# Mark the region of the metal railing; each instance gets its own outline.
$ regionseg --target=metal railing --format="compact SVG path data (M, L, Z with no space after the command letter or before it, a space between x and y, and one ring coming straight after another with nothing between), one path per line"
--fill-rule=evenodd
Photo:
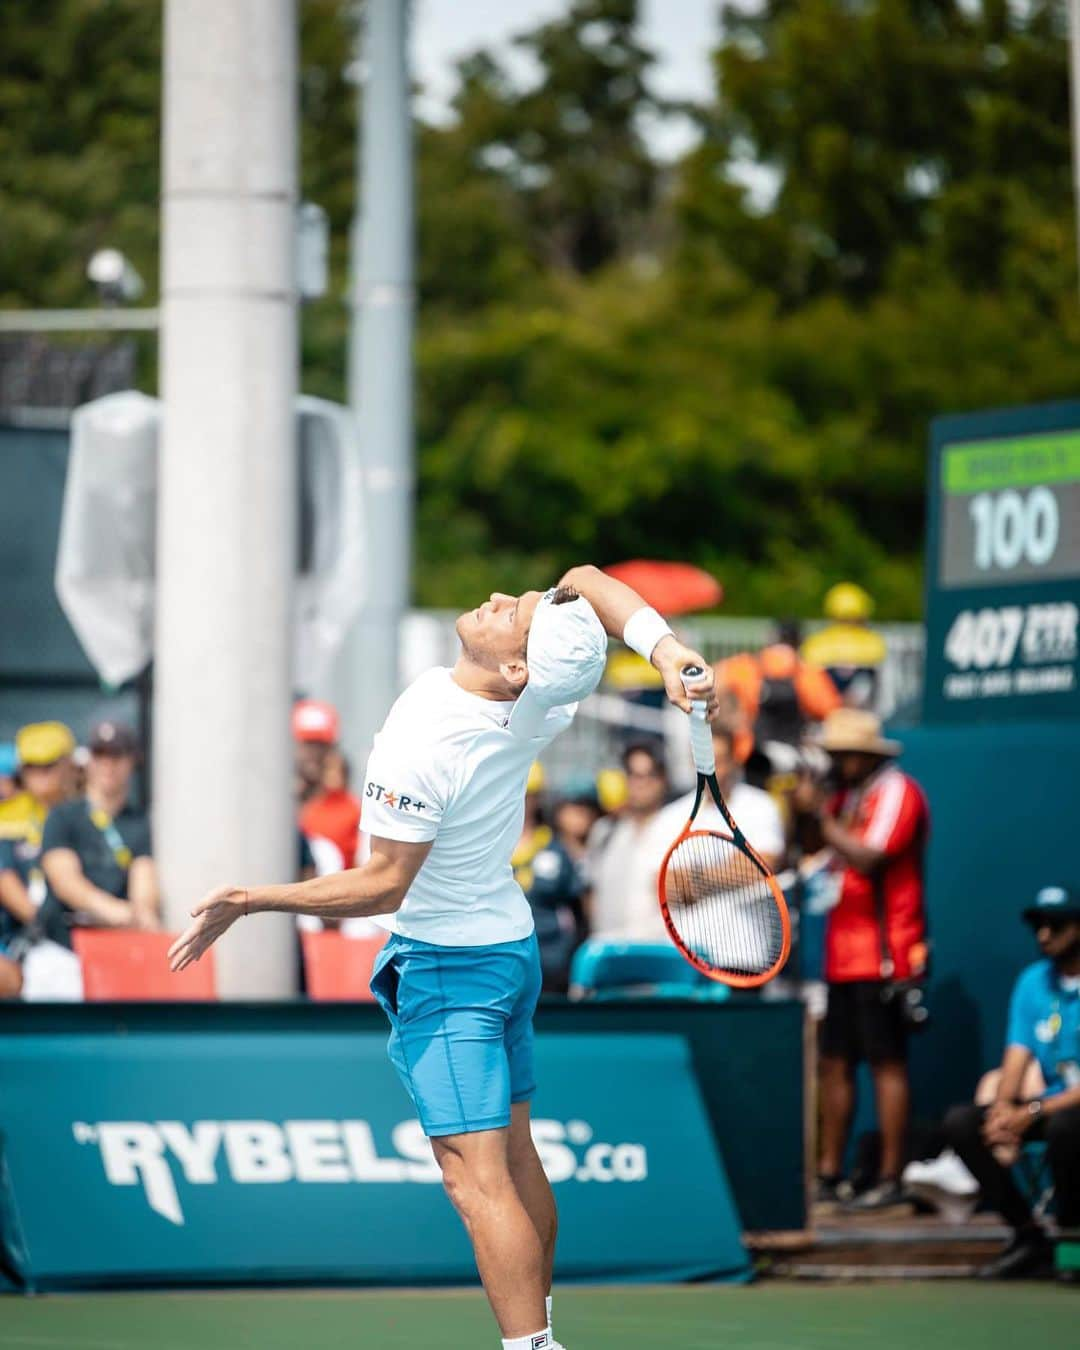
M603 689L584 702L572 726L550 746L542 758L550 787L560 793L593 779L601 768L617 766L622 748L636 737L664 740L676 787L689 786L692 779L686 741L684 719L673 709L636 702ZM880 683L878 712L884 717L913 722L922 692L925 641L923 625L914 623L877 625L888 646ZM713 616L679 621L680 636L714 663L743 651L757 651L774 638L775 624L771 619ZM405 622L402 644L402 676L408 681L433 664L453 665L459 647L454 629L455 615L446 611L413 611ZM821 622L806 624L807 634L825 625Z

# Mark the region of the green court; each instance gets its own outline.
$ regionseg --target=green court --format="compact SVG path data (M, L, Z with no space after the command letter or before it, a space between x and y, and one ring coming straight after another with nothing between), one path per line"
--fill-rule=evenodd
M1080 1290L1031 1284L982 1288L969 1283L806 1285L763 1282L751 1287L725 1286L563 1288L556 1291L555 1332L573 1350L635 1350L664 1345L668 1350L710 1350L731 1344L743 1350L843 1350L872 1346L876 1350L1010 1350L1027 1340L1061 1347L1074 1342L1080 1319ZM0 1346L5 1350L271 1350L425 1350L475 1350L498 1345L498 1336L480 1294L472 1291L280 1291L62 1295L0 1300Z

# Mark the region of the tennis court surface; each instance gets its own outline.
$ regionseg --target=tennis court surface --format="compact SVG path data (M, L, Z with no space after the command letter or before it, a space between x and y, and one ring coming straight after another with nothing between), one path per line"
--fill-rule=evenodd
M800 1285L766 1282L751 1286L557 1288L554 1329L571 1350L629 1350L660 1345L670 1350L710 1350L733 1344L745 1350L936 1350L1014 1350L1023 1337L1050 1345L1073 1345L1080 1320L1080 1290L1033 1284L987 1287L954 1283L835 1285ZM60 1295L0 1300L0 1347L9 1350L336 1350L425 1350L480 1350L499 1341L480 1293L472 1291L278 1291Z

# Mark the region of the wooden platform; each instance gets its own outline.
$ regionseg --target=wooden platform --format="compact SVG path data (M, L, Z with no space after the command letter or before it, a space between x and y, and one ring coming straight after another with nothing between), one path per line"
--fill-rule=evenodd
M977 1215L961 1225L947 1224L937 1216L916 1214L912 1206L910 1213L885 1217L836 1215L819 1220L813 1229L804 1232L746 1234L746 1241L760 1273L799 1279L931 1279L971 1277L979 1265L992 1258L1010 1238L1010 1232L994 1215Z

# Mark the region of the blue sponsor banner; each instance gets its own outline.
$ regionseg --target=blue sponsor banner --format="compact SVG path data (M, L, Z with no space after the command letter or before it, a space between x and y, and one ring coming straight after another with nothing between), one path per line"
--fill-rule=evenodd
M441 1187L438 1170L385 1053L385 1036L376 1032L275 1034L256 1030L191 1035L137 1030L127 1034L54 1034L0 1038L1 1226L4 1262L29 1287L61 1287L66 1284L230 1280L472 1281L476 1276L469 1245ZM559 1278L745 1278L748 1270L731 1195L681 1035L552 1033L538 1035L534 1137L560 1205Z

